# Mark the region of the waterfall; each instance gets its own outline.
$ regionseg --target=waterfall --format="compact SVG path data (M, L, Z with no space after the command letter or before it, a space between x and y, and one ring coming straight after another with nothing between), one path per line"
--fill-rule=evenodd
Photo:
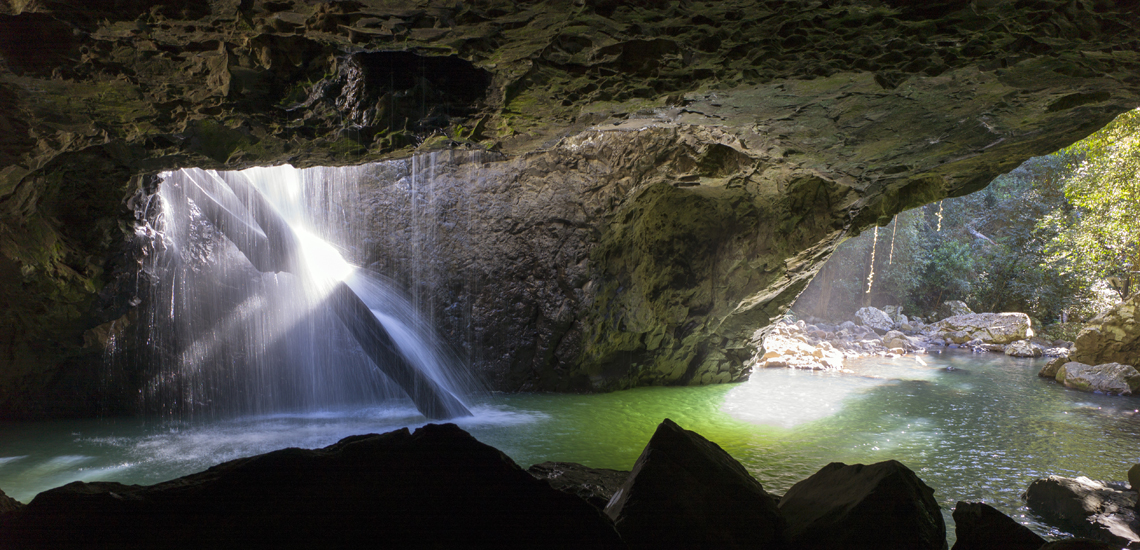
M296 169L288 166L221 172L187 169L163 174L160 189L163 211L154 228L161 241L148 266L151 273L162 280L151 294L146 346L152 348L159 364L148 375L143 398L153 407L174 415L238 415L338 409L383 403L398 406L407 395L428 418L443 418L470 413L454 396L464 395L477 385L445 344L439 341L423 311L391 281L346 262L364 256L358 209L344 207L358 200L357 182L368 174L385 173L381 165L355 167Z

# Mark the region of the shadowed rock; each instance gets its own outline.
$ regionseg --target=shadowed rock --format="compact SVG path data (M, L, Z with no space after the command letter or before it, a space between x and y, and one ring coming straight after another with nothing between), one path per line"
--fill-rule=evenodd
M153 486L77 482L41 493L0 532L0 547L7 548L374 548L622 548L621 543L608 518L578 498L559 492L528 474L504 454L478 441L455 425L427 425L413 432L403 429L380 435L353 436L320 450L286 449L218 465L203 472Z
M956 541L952 550L1037 550L1047 541L999 511L984 503L971 503L959 501L956 505L953 514L955 525Z
M666 419L659 426L636 463L629 477L605 509L625 541L633 548L741 548L758 549L782 547L785 523L778 510L775 499L734 459L716 444Z
M1029 508L1049 524L1079 536L1091 538L1113 544L1118 548L1129 544L1140 545L1140 516L1134 506L1137 492L1123 488L1123 484L1099 482L1085 477L1070 478L1059 476L1034 480L1022 496Z
M901 463L891 460L870 465L831 463L809 478L794 485L780 501L780 510L788 521L788 543L794 548L808 550L841 550L896 548L941 550L947 547L945 525L932 489Z
M614 494L618 491L631 472L606 469L598 469L571 462L546 462L533 465L527 470L530 474L548 483L557 490L578 496L600 510L604 509Z

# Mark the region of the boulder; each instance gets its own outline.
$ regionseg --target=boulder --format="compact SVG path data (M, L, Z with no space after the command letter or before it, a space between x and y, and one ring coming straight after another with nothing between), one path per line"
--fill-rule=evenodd
M1140 373L1133 366L1116 363L1109 363L1092 366L1080 362L1069 361L1060 367L1056 374L1055 379L1068 387L1084 391L1126 395L1136 394L1140 390Z
M151 486L77 482L38 494L0 536L0 547L7 548L350 548L383 546L389 548L622 548L622 544L609 519L581 499L556 490L528 474L503 453L478 441L455 425L426 425L413 432L403 429L380 435L351 436L320 450L287 449L227 462L197 474Z
M974 313L964 302L955 300L944 302L940 305L935 315L936 319L944 319L956 316L972 314Z
M547 482L554 489L580 497L596 508L602 510L628 477L631 472L608 469L591 468L580 464L569 462L546 462L533 465L526 471L536 478Z
M1134 464L1128 471L1127 475L1130 488L1134 491L1140 491L1140 464ZM1140 508L1140 497L1134 505L1134 507Z
M779 512L775 499L734 459L716 444L666 419L659 426L636 463L630 476L611 500L605 511L614 522L623 539L633 548L775 548L783 544L785 523Z
M874 307L863 307L858 310L855 315L862 325L870 327L874 329L885 331L889 331L894 327L894 322L888 314Z
M1045 544L1045 540L1003 513L984 503L970 503L958 501L952 515L955 522L956 541L952 550L1036 550Z
M780 510L788 521L788 541L793 548L817 550L832 549L839 550L896 548L941 550L947 548L945 525L933 490L901 463L891 460L870 465L831 463L815 474L791 487L780 501Z
M1124 484L1095 481L1085 477L1070 478L1059 476L1034 480L1022 496L1030 510L1050 525L1078 536L1087 537L1113 544L1118 548L1131 544L1140 544L1140 518L1133 506L1136 501L1136 491L1125 489Z
M763 352L756 360L755 365L760 368L793 368L813 370L833 370L842 368L845 357L843 353L836 349L828 341L816 341L804 331L806 327L796 324L786 324L780 323L763 338Z
M1027 340L1020 340L1007 344L1004 349L1004 352L1007 356L1029 358L1034 358L1042 356L1042 350Z
M1096 317L1085 326L1077 336L1070 357L1075 361L1093 365L1108 363L1134 364L1140 360L1140 320L1137 315L1140 304L1140 293L1136 293L1128 299Z
M0 489L0 515L9 512L14 512L22 509L24 505L18 501L8 496Z
M1030 318L1024 313L972 313L949 317L928 326L927 332L931 334L942 334L949 335L948 339L961 343L972 340L979 340L984 343L1001 344L1007 344L1020 340L1024 340L1033 336ZM961 338L960 334L966 334L965 340Z
M892 330L882 337L884 347L891 348L901 348L905 350L913 347L908 338L901 332Z
M1059 370L1065 363L1069 362L1067 358L1061 357L1057 357L1047 362L1045 366L1039 371L1038 376L1041 377L1055 379Z
M1040 547L1039 550L1120 550L1117 546L1103 542L1089 539L1079 538L1072 538L1051 542Z

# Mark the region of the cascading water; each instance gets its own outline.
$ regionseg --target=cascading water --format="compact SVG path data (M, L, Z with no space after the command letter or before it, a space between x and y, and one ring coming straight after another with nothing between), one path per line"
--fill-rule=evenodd
M153 256L150 271L170 283L157 285L149 317L148 346L158 350L161 371L152 374L143 397L171 414L236 415L337 409L377 403L395 403L406 394L430 419L468 414L465 406L453 397L469 391L476 385L409 300L390 282L349 265L340 252L360 257L361 240L348 204L357 198L356 181L377 169L373 167L295 169L287 166L223 173L193 169L164 174L160 192L165 210L156 226L165 250Z

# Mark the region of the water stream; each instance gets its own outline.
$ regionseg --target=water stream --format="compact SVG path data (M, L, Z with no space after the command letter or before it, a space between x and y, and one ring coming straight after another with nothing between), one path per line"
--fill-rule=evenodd
M770 491L780 493L830 462L869 463L895 458L910 467L935 490L948 522L950 509L958 500L987 502L1043 534L1058 535L1023 509L1019 496L1033 479L1051 474L1120 480L1130 465L1140 461L1140 399L1080 393L1036 377L1042 360L1014 359L998 354L949 353L924 357L925 366L910 358L860 360L852 364L853 374L816 373L779 369L759 371L743 384L685 388L646 388L600 395L530 394L483 395L472 400L473 416L456 422L484 442L498 447L523 466L549 460L572 461L595 467L630 469L660 419L667 417L717 443L740 461ZM0 489L26 503L39 491L75 480L111 480L129 483L153 483L204 469L218 462L290 446L312 448L328 445L345 436L421 425L427 421L406 401L388 400L383 405L341 408L295 414L254 415L219 421L101 420L0 424Z

